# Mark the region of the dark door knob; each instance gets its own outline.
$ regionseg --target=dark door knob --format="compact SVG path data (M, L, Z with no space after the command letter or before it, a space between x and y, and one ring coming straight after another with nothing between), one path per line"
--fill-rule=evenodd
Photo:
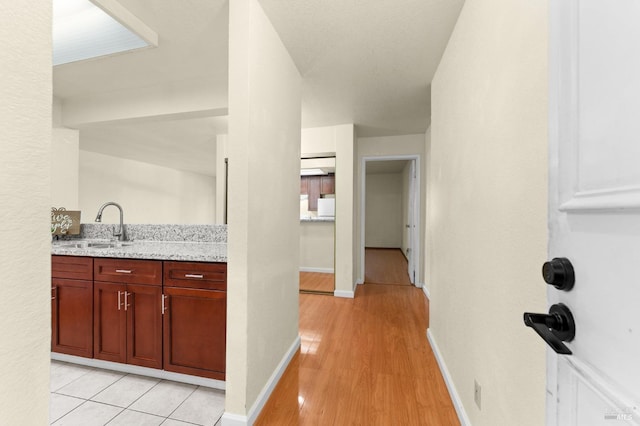
M562 341L572 341L575 335L575 323L571 312L566 305L559 303L551 306L548 314L524 313L524 321L525 325L534 329L556 353L570 355L573 353Z
M565 258L555 258L550 261L545 262L542 268L542 274L546 284L553 285L556 289L568 291L573 288L575 281L575 276L573 267L570 261Z

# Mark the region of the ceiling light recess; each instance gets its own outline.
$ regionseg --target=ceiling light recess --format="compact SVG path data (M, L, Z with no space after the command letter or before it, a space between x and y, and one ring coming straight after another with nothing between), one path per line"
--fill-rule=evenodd
M53 0L53 65L59 65L151 46L156 47L158 43L158 35L138 18L115 0Z

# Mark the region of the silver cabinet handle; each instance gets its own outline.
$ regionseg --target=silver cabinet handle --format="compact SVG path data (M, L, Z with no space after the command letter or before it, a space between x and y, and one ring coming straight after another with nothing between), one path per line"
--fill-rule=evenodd
M116 269L115 272L118 273L131 274L132 272L132 270L118 269Z
M133 293L128 293L126 290L124 293L124 305L125 311L127 311L130 304L128 302L128 296L129 296Z
M57 287L53 287L51 288L52 292L52 295L51 300L55 300L57 295Z
M204 275L202 274L185 274L185 278L192 278L203 279L204 277Z
M118 310L121 310L121 291L118 291Z
M162 296L161 303L161 311L164 316L166 308L165 301L165 300L169 297L163 294Z

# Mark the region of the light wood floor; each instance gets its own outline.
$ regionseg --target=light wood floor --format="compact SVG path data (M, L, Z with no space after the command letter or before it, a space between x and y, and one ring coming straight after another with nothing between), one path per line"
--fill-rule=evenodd
M404 425L459 425L452 403L425 334L428 324L428 302L421 289L410 286L367 284L357 287L355 300L306 294L300 294L300 321L301 349L294 357L259 417L255 425Z
M334 281L334 274L330 273L306 272L300 272L300 281L299 288L301 291L320 292L324 292L333 294L335 288Z
M411 285L409 278L407 260L400 249L389 249L365 248L365 283L391 284L398 285Z

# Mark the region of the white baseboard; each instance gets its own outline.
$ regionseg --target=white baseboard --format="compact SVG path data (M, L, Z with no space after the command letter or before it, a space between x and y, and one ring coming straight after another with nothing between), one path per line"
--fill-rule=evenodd
M129 364L124 364L101 360L81 357L70 355L52 352L51 359L54 360L92 367L132 374L156 378L212 388L221 390L225 390L225 381L224 381L172 372L164 370L138 366Z
M340 290L336 290L334 291L334 295L335 297L348 298L354 298L355 296L355 292L353 291Z
M242 416L225 412L221 419L221 426L247 426L248 424L246 416Z
M422 284L422 289L428 300L429 299L430 301L430 292L428 288L427 288L425 284Z
M333 274L334 272L334 268L326 268L306 267L300 267L299 270L301 272L310 272L325 273L329 273Z
M426 333L428 340L436 358L439 367L444 379L451 398L455 409L462 426L471 426L471 423L462 403L462 402L454 384L448 369L436 342L429 328Z
M285 354L260 393L254 403L249 410L247 416L244 416L226 412L222 415L222 426L249 426L253 425L280 379L288 366L291 360L300 348L302 338L298 335L288 350Z

